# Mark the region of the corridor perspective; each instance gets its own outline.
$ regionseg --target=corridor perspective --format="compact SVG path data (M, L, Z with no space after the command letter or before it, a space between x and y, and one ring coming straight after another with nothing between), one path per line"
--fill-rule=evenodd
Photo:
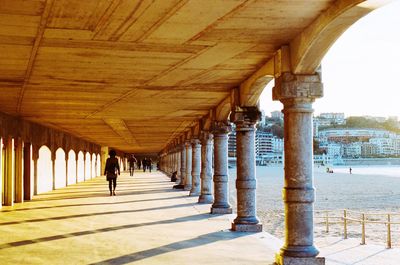
M14 264L130 264L158 264L162 265L175 264L271 264L275 250L270 249L260 234L244 233L233 233L228 230L231 215L210 215L209 210L210 205L198 204L196 198L187 196L186 192L173 190L171 181L161 172L145 173L139 171L131 178L128 173L123 173L119 178L115 196L109 196L107 184L104 176L99 177L77 184L36 196L33 200L14 207L3 207L0 220L0 265Z

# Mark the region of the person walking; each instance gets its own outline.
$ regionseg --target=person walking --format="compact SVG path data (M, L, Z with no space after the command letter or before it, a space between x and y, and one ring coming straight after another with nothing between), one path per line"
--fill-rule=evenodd
M147 165L150 173L151 173L152 167L152 160L150 157L147 161Z
M137 161L137 166L140 171L141 168L141 161L139 158Z
M146 172L147 164L147 158L145 157L142 161L143 172Z
M128 161L129 162L129 166L130 176L133 176L134 172L135 162L136 164L137 160L134 155L135 154L132 154Z
M119 174L120 176L120 169L118 160L116 157L116 153L114 150L110 150L109 154L110 158L107 158L105 168L104 175L106 175L106 178L109 183L109 186L110 196L114 195L115 197L115 191L117 183L117 178Z

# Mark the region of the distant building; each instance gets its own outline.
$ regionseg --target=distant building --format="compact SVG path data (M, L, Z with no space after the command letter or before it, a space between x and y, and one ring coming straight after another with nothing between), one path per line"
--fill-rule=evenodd
M375 154L386 156L394 155L396 154L395 147L395 143L394 139L390 138L371 138L369 141L369 143L376 145L377 149L377 153Z
M360 142L352 142L354 143L347 144L343 146L343 157L346 157L357 158L361 157L361 149L362 143Z
M346 122L344 113L321 113L317 118L318 121L319 119L320 126L326 126L338 124L336 125L342 125Z
M363 142L361 146L361 156L364 157L369 157L374 156L378 154L378 146L375 144L368 142Z
M346 142L368 141L371 138L392 138L396 137L396 134L390 132L385 130L373 129L356 129L352 128L350 129L330 129L320 130L318 135L321 141Z
M236 157L236 131L233 131L228 134L228 156L231 157Z
M283 118L283 113L280 111L274 111L272 112L271 113L271 117L274 119L278 119L282 120Z

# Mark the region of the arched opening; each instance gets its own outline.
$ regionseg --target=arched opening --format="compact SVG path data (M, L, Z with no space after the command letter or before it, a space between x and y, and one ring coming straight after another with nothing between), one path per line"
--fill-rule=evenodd
M68 154L68 183L71 184L75 184L77 179L76 174L77 174L76 155L74 151L75 150L70 150Z
M67 186L66 185L66 159L64 150L62 148L58 148L56 152L55 171L55 188L59 188Z
M97 154L96 161L96 176L100 176L102 175L101 168L101 159L100 154Z
M82 151L79 151L78 156L78 182L84 181L84 155Z
M92 178L91 171L91 157L89 152L87 152L85 156L85 180L91 179Z
M38 185L37 189L38 193L42 193L44 192L51 191L53 186L52 167L51 152L50 150L47 146L43 146L39 148L38 168L37 172L38 176L37 180L38 179L37 183Z
M97 176L96 171L96 155L94 152L91 157L91 174L92 178L95 178Z

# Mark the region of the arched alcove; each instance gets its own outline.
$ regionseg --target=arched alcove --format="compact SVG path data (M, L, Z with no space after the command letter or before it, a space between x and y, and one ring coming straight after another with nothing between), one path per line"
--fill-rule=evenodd
M38 175L37 179L38 185L37 189L38 193L42 193L44 192L51 191L52 189L52 181L53 183L52 174L52 166L51 153L50 149L46 146L42 146L39 150L38 166L37 175Z
M89 152L86 152L85 157L85 180L91 179L92 178L91 171L91 157Z
M77 175L76 166L76 155L74 151L72 150L70 150L68 154L68 182L69 184L73 184L76 183L76 173Z
M67 186L66 185L66 159L64 150L62 148L58 148L56 152L55 171L55 188L59 188Z
M84 181L84 155L82 151L81 150L78 154L78 182Z

